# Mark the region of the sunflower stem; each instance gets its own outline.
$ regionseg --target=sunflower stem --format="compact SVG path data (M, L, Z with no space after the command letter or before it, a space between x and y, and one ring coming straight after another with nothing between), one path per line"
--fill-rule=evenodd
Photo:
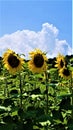
M5 76L4 80L5 84L4 89L4 97L6 97L7 93L6 95L7 87L7 78Z
M46 84L46 114L48 114L48 86Z
M45 73L45 78L46 90L46 116L48 113L48 83L47 85L48 79L48 75L46 71ZM46 126L46 130L48 130L48 123Z
M7 82L7 73L5 73L4 76L4 80L5 84L4 89L4 97L9 97L9 92Z
M20 84L19 83L20 91L20 106L22 109L22 98L23 100L22 93L22 83L21 78L21 74L19 72L19 76Z
M48 80L48 76L47 72L45 72L45 76L46 88L46 114L48 114L48 85L47 84Z

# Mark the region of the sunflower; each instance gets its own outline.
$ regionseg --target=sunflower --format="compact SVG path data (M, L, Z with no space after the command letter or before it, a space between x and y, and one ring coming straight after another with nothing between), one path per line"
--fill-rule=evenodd
M65 57L63 55L59 54L56 58L56 63L55 67L58 67L56 68L61 69L66 66Z
M22 69L24 67L22 65L24 64L24 60L20 57L13 51L9 49L3 54L3 62L4 66L10 73L14 74Z
M65 67L59 70L59 76L64 77L62 78L69 79L71 76L71 70L70 72L69 68Z
M45 53L44 53L39 49L34 49L36 50L29 53L31 59L29 60L28 65L29 69L33 72L35 73L39 73L46 70L47 68L46 60L47 61L48 60Z

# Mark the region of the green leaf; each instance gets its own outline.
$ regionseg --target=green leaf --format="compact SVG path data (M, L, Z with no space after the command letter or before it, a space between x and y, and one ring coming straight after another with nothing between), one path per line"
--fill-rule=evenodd
M56 86L56 84L52 83L50 83L49 86L55 88Z
M0 114L2 114L6 112L7 110L7 112L11 110L11 108L9 107L0 106Z
M71 97L73 96L72 94L65 94L63 95L57 96L57 98L61 99Z

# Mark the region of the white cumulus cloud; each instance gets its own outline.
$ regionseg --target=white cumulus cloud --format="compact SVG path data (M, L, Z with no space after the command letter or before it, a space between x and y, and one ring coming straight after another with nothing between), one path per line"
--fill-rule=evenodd
M52 25L54 24L45 23L43 24L42 25L41 31L40 29L38 32L37 32L29 30L23 30L21 31L19 30L11 34L7 34L0 38L0 54L2 55L5 51L5 50L9 48L10 49L14 50L17 53L21 54L25 54L26 58L28 57L28 53L33 50L35 49L33 48L38 48L42 50L43 51L47 52L48 59L50 57L55 57L58 53L67 54L69 55L72 54L72 50L70 46L69 45L66 40L59 40L58 38L59 30L54 26Z

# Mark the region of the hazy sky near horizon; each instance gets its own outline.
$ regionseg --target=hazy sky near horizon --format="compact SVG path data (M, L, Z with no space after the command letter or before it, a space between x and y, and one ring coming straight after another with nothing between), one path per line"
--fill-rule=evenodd
M72 52L72 0L0 0L0 56L7 48L11 48L12 49L18 53L25 53L25 55L28 55L29 51L37 47L44 51L47 51L48 53L48 57L53 57L57 55L58 53L59 52L65 54L71 54Z

